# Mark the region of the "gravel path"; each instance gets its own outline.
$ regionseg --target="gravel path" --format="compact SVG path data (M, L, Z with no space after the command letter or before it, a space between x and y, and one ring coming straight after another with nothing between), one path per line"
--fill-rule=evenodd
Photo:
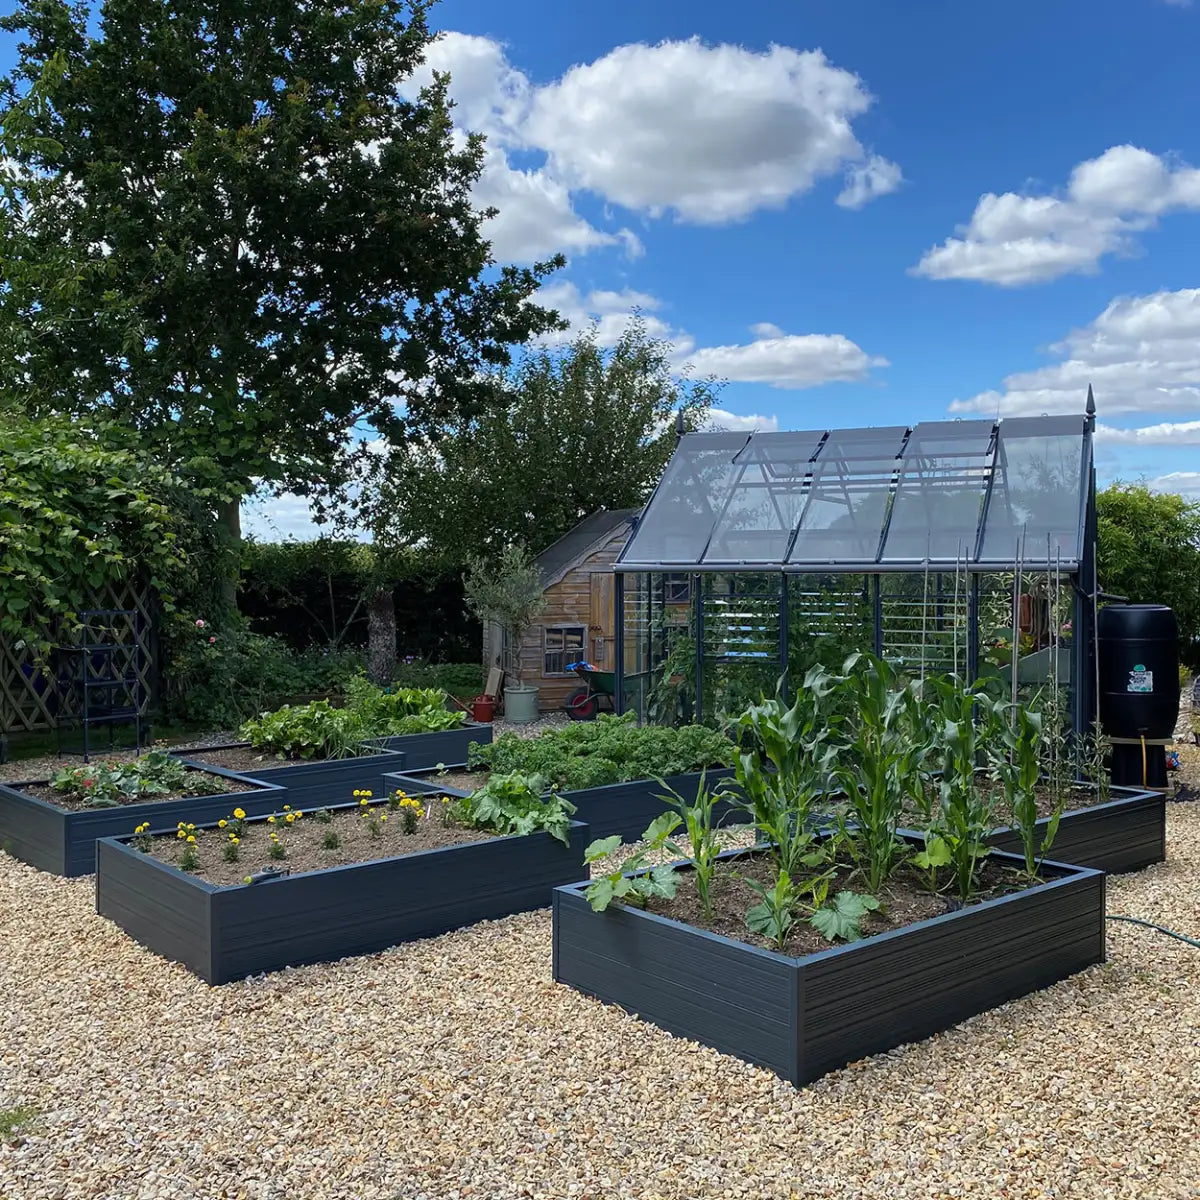
M93 912L92 881L55 879L0 855L0 1110L32 1104L41 1115L0 1149L2 1200L519 1200L644 1200L979 1197L1179 1200L1200 1198L1200 951L1137 927L1110 925L1110 963L976 1019L936 1039L868 1060L797 1092L768 1073L680 1039L551 983L549 911L489 924L367 958L296 970L214 990L139 948ZM1109 884L1109 911L1141 916L1200 937L1200 804L1170 805L1170 863ZM1200 779L1200 750L1185 747L1185 772Z

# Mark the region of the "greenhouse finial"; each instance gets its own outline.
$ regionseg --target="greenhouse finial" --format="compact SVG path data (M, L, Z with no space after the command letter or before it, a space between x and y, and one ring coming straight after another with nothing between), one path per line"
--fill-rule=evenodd
M676 413L675 430L678 442L686 434L686 428L685 415L684 411L681 407Z
M1092 385L1089 383L1086 406L1085 410L1088 420L1089 428L1095 428L1096 407Z

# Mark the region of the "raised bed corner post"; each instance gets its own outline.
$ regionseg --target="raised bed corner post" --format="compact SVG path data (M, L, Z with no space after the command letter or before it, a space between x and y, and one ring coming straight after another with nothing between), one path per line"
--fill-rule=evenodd
M625 610L625 582L623 572L617 571L614 578L614 590L613 594L615 614L613 643L614 705L615 711L618 716L625 712L624 698ZM640 725L642 718L640 703L638 717Z

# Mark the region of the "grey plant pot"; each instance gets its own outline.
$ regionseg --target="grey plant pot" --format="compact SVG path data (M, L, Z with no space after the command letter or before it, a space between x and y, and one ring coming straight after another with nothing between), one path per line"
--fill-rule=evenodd
M539 690L535 685L521 684L506 686L504 693L504 707L505 719L512 724L528 724L537 720L539 713L538 702Z

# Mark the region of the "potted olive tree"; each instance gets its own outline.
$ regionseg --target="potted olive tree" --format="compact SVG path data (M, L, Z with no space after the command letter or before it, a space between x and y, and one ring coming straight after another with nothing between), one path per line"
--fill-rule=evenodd
M521 680L521 647L524 637L546 605L540 572L525 547L518 543L508 546L494 563L472 558L464 582L468 607L484 624L493 623L501 627L506 638L503 665L505 671L504 708L506 719L515 724L531 723L538 717L538 687Z

